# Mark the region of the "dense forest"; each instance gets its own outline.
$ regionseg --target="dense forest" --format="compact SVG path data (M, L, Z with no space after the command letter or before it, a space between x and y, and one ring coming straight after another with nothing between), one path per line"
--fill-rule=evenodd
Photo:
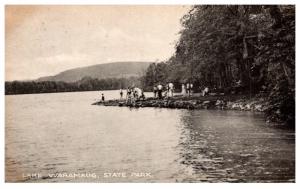
M43 93L66 92L80 91L84 91L107 90L111 90L123 88L129 86L135 85L139 86L140 80L138 77L122 78L114 78L100 79L88 77L85 77L78 81L69 83L65 82L57 81L39 81L41 82L33 81L19 81L5 82L5 95L14 94L20 94Z
M295 6L287 5L270 5L266 6L242 5L198 5L192 7L190 11L181 19L183 29L180 33L180 38L176 45L176 51L172 57L167 61L154 63L149 66L143 78L142 77L144 87L150 89L158 83L174 82L175 86L180 89L180 84L189 82L193 82L196 90L204 86L227 93L231 92L236 84L240 83L243 93L251 95L264 95L269 104L266 113L269 119L273 121L281 121L294 123L295 117Z

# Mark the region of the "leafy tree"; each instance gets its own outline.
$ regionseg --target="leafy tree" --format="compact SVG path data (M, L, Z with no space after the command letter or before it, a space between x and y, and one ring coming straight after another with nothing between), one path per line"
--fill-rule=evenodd
M159 70L156 64L150 65L143 79L146 87L154 85L158 81L164 82L170 81L180 85L180 83L193 82L196 89L203 85L225 91L236 92L236 85L239 80L242 86L240 92L247 94L257 94L263 92L269 103L268 108L266 112L269 119L279 121L292 123L295 116L294 103L295 105L295 64L295 6L289 5L273 5L269 6L257 5L198 5L192 7L190 11L181 19L183 29L180 33L180 37L175 47L176 52L169 60L162 64L164 68ZM162 70L167 70L163 74Z

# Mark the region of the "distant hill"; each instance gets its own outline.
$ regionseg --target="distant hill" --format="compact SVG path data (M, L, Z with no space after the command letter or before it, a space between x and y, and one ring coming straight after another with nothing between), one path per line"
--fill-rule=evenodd
M116 62L112 63L100 64L90 66L77 68L64 71L56 75L38 78L37 81L55 81L74 82L79 80L83 78L84 77L89 77L101 79L108 78L119 78L123 77L127 78L133 76L141 76L144 70L146 70L148 66L149 66L151 62Z

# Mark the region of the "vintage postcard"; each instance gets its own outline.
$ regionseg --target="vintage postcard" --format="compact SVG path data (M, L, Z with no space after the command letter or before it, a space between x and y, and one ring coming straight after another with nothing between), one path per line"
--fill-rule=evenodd
M242 183L295 183L295 5L143 5L16 5L5 5L5 182L10 183L67 183L154 183L225 183L229 182Z

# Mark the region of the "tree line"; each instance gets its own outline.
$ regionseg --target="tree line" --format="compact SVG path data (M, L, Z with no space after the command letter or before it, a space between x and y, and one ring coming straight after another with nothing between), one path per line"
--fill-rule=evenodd
M270 120L281 121L294 122L295 114L295 6L291 5L270 5L266 6L260 5L198 5L192 7L190 11L181 18L182 29L180 33L180 38L175 46L176 51L172 57L167 61L151 64L146 71L142 79L143 86L149 89L160 82L164 83L169 82L173 82L178 88L181 83L192 82L197 89L204 85L224 92L231 92L238 81L242 85L242 93L255 95L260 94L264 94L268 102L268 108L266 112Z
M59 81L19 81L5 82L5 95L16 94L21 94L44 93L67 92L84 91L107 90L114 90L134 85L139 86L140 84L140 80L138 77L120 78L114 78L100 79L88 77L85 77L80 80L75 82L70 83Z
M197 5L192 7L188 13L181 18L182 29L180 33L180 37L175 46L175 53L167 61L150 64L142 77L99 79L87 77L72 83L48 81L41 82L33 81L22 82L22 81L5 82L5 94L17 94L100 90L109 90L123 88L134 85L142 88L146 91L151 91L154 85L170 82L174 83L176 89L180 89L182 83L193 83L195 92L205 86L223 93L232 93L237 83L241 85L241 92L252 96L263 95L268 104L266 114L270 120L288 122L294 124L295 118L295 6L291 5Z

